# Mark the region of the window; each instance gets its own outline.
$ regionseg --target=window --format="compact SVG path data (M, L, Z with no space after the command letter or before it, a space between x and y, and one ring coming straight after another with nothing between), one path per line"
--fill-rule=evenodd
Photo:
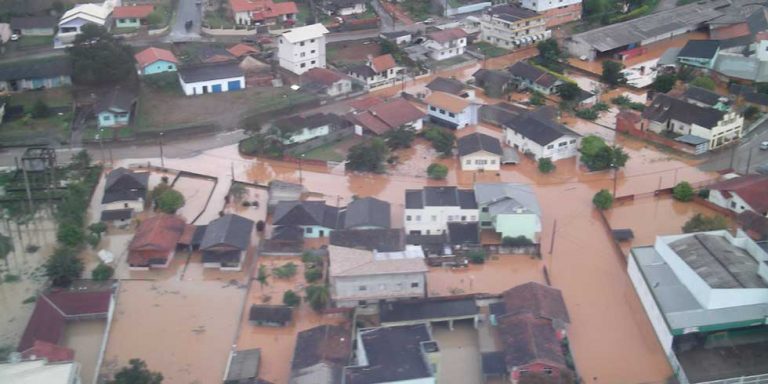
M415 221L421 221L421 217L420 215L416 215L415 217Z
M300 55L300 57L305 57L305 52L301 52Z
M577 142L575 141L577 140L573 139L569 141L570 144L574 144Z
M314 61L313 59L311 62L312 65L315 65L316 63L315 59Z
M366 304L366 301L364 300L360 300L359 302L358 300L358 305L363 306L367 305Z
M173 69L173 66L172 65L168 65L168 68L166 69L171 70Z
M406 216L406 221L411 221L411 216L409 215Z
M483 221L482 223L481 221L481 226L487 227L492 225L491 221Z
M551 144L547 146L547 149L552 149L555 147L553 146L555 145Z
M368 288L364 285L362 285L358 287L358 290L361 291L366 291L367 289Z
M544 368L543 371L545 374L550 375L554 372L553 371L551 368Z
M314 54L316 53L316 50L310 50L312 51L309 53Z
M456 115L454 113L450 112L448 113L449 117L454 118L455 118Z
M418 288L419 286L419 282L412 282L411 284L411 288Z
M731 202L730 204L731 208L735 209L736 208L736 204L735 202Z
M496 164L496 160L495 159L491 159L490 162L490 164Z
M306 229L305 227L305 233L307 234L311 234L313 230L312 229L311 227L307 227Z
M300 46L305 46L305 42L300 42Z
M441 114L445 114L446 112L445 110L441 109L439 109L439 113Z
M438 111L436 110L438 109L433 106L429 106L429 109L432 111Z
M477 216L475 215L471 215L470 217L470 221L474 221L473 222L477 220Z
M470 165L471 164L471 160L467 159L465 162L466 165Z
M478 165L484 165L488 163L488 161L484 159L479 159L475 161L475 164Z
M315 39L311 39L310 42L310 43L314 43L315 41Z
M461 221L466 221L466 216L461 216Z
M489 207L483 207L481 210L482 212L487 213L489 211Z
M300 66L300 68L305 68L306 67L306 63L301 63Z
M562 142L558 144L558 147L562 147L567 145L567 142Z

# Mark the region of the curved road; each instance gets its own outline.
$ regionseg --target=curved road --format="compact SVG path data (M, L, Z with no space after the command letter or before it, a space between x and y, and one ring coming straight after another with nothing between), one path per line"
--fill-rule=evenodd
M171 42L193 41L202 39L200 34L201 30L202 12L202 0L183 0L178 0L177 9L175 13L171 32L167 39ZM193 20L193 27L188 31L185 25L188 20ZM199 1L201 5L196 4Z

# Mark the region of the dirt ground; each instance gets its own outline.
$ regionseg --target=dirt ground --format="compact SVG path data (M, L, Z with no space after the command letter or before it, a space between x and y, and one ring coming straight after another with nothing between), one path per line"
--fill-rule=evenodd
M326 48L327 56L327 61L330 63L345 63L366 62L368 55L377 56L381 54L381 48L378 42L374 39L366 39L362 40L348 41L327 44Z

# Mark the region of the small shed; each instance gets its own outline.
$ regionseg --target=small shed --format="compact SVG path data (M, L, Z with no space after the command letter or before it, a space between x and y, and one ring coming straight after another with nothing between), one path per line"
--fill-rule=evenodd
M231 352L228 365L226 370L224 384L230 384L249 383L257 381L260 364L260 348L251 349Z
M284 305L257 305L255 304L250 307L249 320L256 325L261 326L282 327L290 323L292 319L292 308Z
M709 140L692 134L688 134L676 138L675 140L682 143L693 147L693 154L697 155L707 152Z

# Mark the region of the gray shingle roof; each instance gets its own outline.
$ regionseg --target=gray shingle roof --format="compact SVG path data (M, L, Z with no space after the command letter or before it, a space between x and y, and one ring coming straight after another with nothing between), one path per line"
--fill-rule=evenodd
M244 350L233 352L227 371L227 375L225 379L225 383L255 383L255 381L246 381L249 380L256 380L258 376L260 359L260 348Z
M509 183L476 183L474 187L475 195L479 206L489 206L489 212L493 214L516 213L527 213L531 212L541 216L541 210L535 193L531 187L525 184Z
M250 321L262 321L278 323L287 323L292 319L293 313L292 308L284 305L255 305L255 304L250 307L249 318Z
M484 151L501 156L502 154L502 150L500 142L498 139L491 136L479 133L473 133L459 139L457 144L459 156L464 156L478 152Z
M372 227L390 228L390 203L370 197L356 199L349 203L345 210L342 211L343 217L342 221L344 229L351 229L357 227L374 226Z
M382 252L393 252L405 250L405 235L403 229L379 229L353 230L341 229L330 232L330 244L343 247L371 250L376 250Z
M445 318L473 316L479 314L479 308L474 298L429 298L416 300L388 302L381 305L379 316L382 323L391 323L407 321L414 321Z
M552 86L559 81L557 78L550 74L523 61L519 61L507 69L515 77L527 80L531 82L547 88Z
M5 81L27 79L40 79L64 76L70 76L72 72L72 67L71 62L68 56L54 56L42 60L38 59L33 60L15 61L0 64L0 81Z
M475 222L447 222L448 232L448 238L451 245L475 245L480 244L480 232L479 223Z
M425 324L385 327L360 331L360 340L366 353L368 365L359 367L345 367L345 384L370 384L405 381L423 378L432 377L431 370L422 354L421 343L430 341L431 337Z
M441 77L437 77L425 86L429 89L434 92L438 91L447 93L455 95L460 95L463 91L465 89L465 85L461 82L455 79Z
M716 105L722 96L716 93L700 87L693 86L689 86L683 95L684 98L693 100L712 106Z
M106 111L130 111L134 102L137 100L137 93L135 89L121 86L116 86L103 93L94 106L94 112L98 113Z
M658 94L654 99L649 107L643 111L642 117L657 122L664 123L672 119L683 122L687 124L695 124L705 128L712 129L723 118L724 112L711 108L701 107L672 97L665 94Z
M254 225L253 221L244 217L232 214L228 214L212 221L208 224L199 249L205 250L217 246L233 247L239 250L246 250L249 246Z
M504 128L510 129L516 132L540 145L544 146L564 136L580 137L580 135L564 126L535 112L526 114L522 119L513 120L509 120L503 123Z
M678 58L686 58L709 59L714 58L719 49L719 41L713 40L689 40L681 50L678 55Z
M207 64L182 67L178 69L179 74L185 83L189 83L216 80L239 77L244 76L244 72L240 68L237 62L225 62L223 63Z
M137 173L121 167L110 172L107 176L105 184L105 190L102 202L104 204L119 201L133 201L146 197L149 173L145 172Z
M406 190L406 209L419 209L425 206L459 206L463 209L477 209L477 204L475 201L474 191L470 190L462 190L455 187L426 187L421 190Z
M275 208L273 219L273 225L284 225L307 226L316 225L334 229L338 228L340 224L339 219L339 208L328 206L322 201L280 201Z

